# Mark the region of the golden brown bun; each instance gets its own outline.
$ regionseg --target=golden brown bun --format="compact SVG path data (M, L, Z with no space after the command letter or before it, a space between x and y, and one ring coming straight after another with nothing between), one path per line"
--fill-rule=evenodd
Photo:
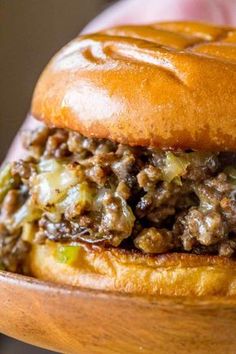
M143 255L138 253L134 253L118 249L106 250L96 247L80 246L77 258L73 265L64 264L59 262L55 256L55 244L51 243L46 245L35 245L32 250L30 258L30 265L33 275L40 279L65 284L77 286L85 288L105 290L129 293L133 294L146 295L187 296L209 296L213 295L226 296L236 295L236 262L227 258L215 256L204 256L189 254L176 254L178 253L154 256Z
M132 145L154 146L164 148L188 148L204 150L236 150L236 30L232 28L189 22L174 22L172 23L158 23L147 26L126 26L109 29L103 32L79 37L72 41L53 58L40 78L33 96L32 112L35 117L49 124L78 131L87 136L110 139Z

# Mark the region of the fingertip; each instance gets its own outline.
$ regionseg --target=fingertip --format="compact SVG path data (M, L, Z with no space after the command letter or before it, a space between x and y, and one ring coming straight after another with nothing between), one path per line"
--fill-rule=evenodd
M236 0L230 0L167 0L163 1L153 0L123 0L111 6L99 15L85 27L82 33L89 33L98 31L108 27L125 24L144 23L160 21L187 20L191 20L211 22L219 24L223 24L234 25L236 21Z

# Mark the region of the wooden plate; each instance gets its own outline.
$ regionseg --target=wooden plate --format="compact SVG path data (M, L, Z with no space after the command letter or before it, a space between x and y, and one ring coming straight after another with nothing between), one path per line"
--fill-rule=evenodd
M228 353L236 353L236 298L181 299L177 298L146 298L65 287L39 281L35 279L1 271L0 276L0 294L1 298L0 313L0 332L35 345L64 353L79 354L134 354L199 353Z

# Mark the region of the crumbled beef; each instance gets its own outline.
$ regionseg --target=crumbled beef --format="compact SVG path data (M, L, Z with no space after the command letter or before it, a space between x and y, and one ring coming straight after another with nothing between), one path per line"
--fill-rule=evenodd
M23 132L23 144L26 149L28 149L33 146L37 146L44 147L50 133L50 129L48 127L44 126L40 126L40 127L36 129L31 131L27 130Z
M93 155L101 154L105 154L114 151L116 147L116 144L108 140L102 139L97 139L87 138L78 133L73 132L69 132L68 145L69 151L76 155L78 159L79 158L86 158Z
M182 220L181 222L183 225L183 232L180 238L181 238L184 250L190 251L198 244L206 246L210 246L221 242L225 240L227 233L228 235L227 225L220 213L213 210L207 211L203 211L196 209L198 208L193 207Z
M236 201L234 195L231 195L230 193L229 197L223 197L220 202L220 206L222 214L224 217L227 223L229 231L232 232L236 233Z
M70 222L66 220L62 220L58 223L52 222L45 216L44 215L39 222L40 234L44 229L44 233L47 238L51 240L62 241L77 239L78 234L84 231L83 229L78 223Z
M100 186L104 186L106 181L107 174L105 170L100 165L96 165L90 168L87 168L85 174L86 172L86 177L91 181L96 183Z
M219 166L218 156L215 154L209 154L199 153L196 157L196 153L191 160L191 162L187 169L187 174L183 177L194 181L201 181L214 174Z
M28 242L24 241L20 238L20 234L9 234L7 230L4 225L0 222L0 264L1 268L13 272L22 272L26 273L27 266L25 262L26 257L30 249L30 245Z
M219 247L218 252L220 256L231 257L234 253L236 249L236 240L229 239L219 244Z
M7 220L18 208L20 205L23 198L19 190L13 189L11 190L9 190L5 197L1 207L1 219Z
M116 176L117 176L119 180L127 181L133 166L135 162L135 157L131 149L127 147L122 150L122 154L121 152L121 148L119 146L118 148L117 155L120 155L120 158L115 161L112 165L112 169Z
M81 241L91 243L101 243L106 247L120 247L137 248L145 253L188 252L199 254L217 254L228 257L235 256L236 249L236 153L222 153L171 151L163 151L154 148L134 147L115 143L107 139L87 138L78 133L60 129L41 127L32 132L24 133L24 146L30 151L27 159L14 162L0 184L1 199L0 228L0 262L7 269L15 271L22 268L22 262L29 245L21 238L24 222L33 222L37 230L34 242L43 243L48 239L55 242ZM55 199L43 206L35 196L35 191L43 189L33 187L35 179L42 172L41 168L44 161L46 170L42 180L49 193L54 181L60 185L51 195ZM76 175L78 186L74 185L74 177L69 185L68 180L67 168ZM54 165L49 162L54 160L58 161ZM13 223L16 214L18 222ZM65 177L59 178L60 172ZM81 206L76 199L80 199Z
M57 129L54 134L48 137L44 153L45 156L48 157L52 156L56 158L61 158L69 155L70 153L68 147L67 140L68 142L68 132L62 129Z
M167 206L163 205L163 206L156 208L151 211L147 214L147 219L152 222L156 224L156 225L160 225L161 224L163 220L165 220L170 216L174 215L176 213L176 209L174 207L166 205Z
M23 145L25 149L29 150L34 157L39 158L41 154L42 154L45 147L45 145L51 131L48 127L44 126L40 126L40 127L34 130L30 131L27 130L22 132L22 139Z
M147 229L143 229L138 236L134 239L134 243L136 247L145 253L164 253L169 251L173 249L175 245L174 244L173 236L171 231L164 229L159 229L152 227Z
M189 185L186 183L183 187L173 183L162 182L154 188L148 188L148 183L146 188L148 192L142 196L136 206L136 214L141 218L146 217L150 220L154 221L158 224L162 220L164 215L168 216L173 215L178 208L180 204L182 199L187 195L191 198L189 194L190 190ZM193 205L194 201L189 204Z
M18 176L23 180L29 180L30 177L34 174L36 174L36 165L34 160L33 159L30 159L26 160L21 160L13 162L11 171L13 176Z
M129 187L124 181L120 181L117 187L116 191L119 196L121 196L124 200L128 200L131 196L131 191Z
M96 220L96 217L82 216L74 221L70 221L64 219L57 223L51 221L44 215L39 222L39 230L36 235L36 243L44 243L46 239L57 242L83 241L89 243L106 242L111 239L111 235L108 233L102 232L104 233L94 232L90 227L92 223Z
M140 171L137 176L137 180L139 187L145 189L143 190L147 191L152 187L156 185L156 183L162 180L162 173L160 168L155 167L151 165L148 166Z
M99 230L101 234L114 235L110 241L113 246L118 246L121 242L124 239L131 235L133 226L133 223L131 219L131 216L127 215L129 211L123 202L121 198L114 196L111 192L107 192L104 196L102 201L103 207L103 214Z

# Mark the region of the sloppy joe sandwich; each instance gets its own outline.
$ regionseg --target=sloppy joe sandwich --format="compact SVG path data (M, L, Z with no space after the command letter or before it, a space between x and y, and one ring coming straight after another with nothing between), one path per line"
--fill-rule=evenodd
M26 273L41 279L82 287L146 295L193 296L214 295L235 295L236 289L236 32L234 28L191 22L169 22L142 26L125 26L108 29L98 33L80 36L69 43L51 60L39 79L33 96L31 114L43 124L35 130L24 132L23 143L28 152L25 158L3 166L0 177L0 200L1 206L0 229L0 259L2 268L9 271Z

